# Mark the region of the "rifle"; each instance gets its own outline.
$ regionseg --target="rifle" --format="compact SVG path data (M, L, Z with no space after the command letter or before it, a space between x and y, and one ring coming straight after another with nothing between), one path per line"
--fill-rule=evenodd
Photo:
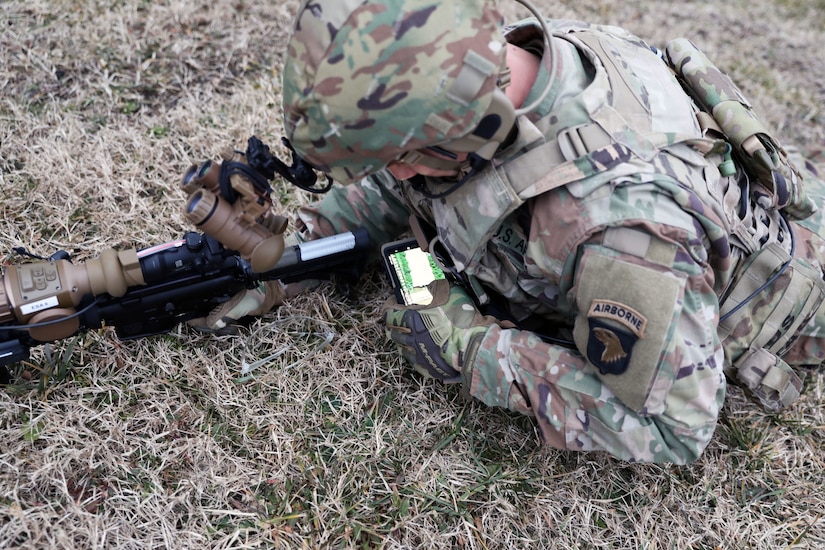
M360 276L369 253L370 243L366 229L361 229L285 248L274 268L261 272L254 271L250 261L207 234L188 232L181 239L137 251L133 249L117 252L109 248L97 258L75 265L59 254L49 260L6 266L0 281L0 383L9 383L10 379L6 366L30 358L30 348L48 342L64 339L85 331L111 326L120 340L130 340L168 332L181 322L207 315L213 308L242 290L252 288L261 281L278 280L287 283L310 279L328 280L332 278L345 295Z
M107 249L97 258L74 266L63 251L44 261L8 266L0 279L0 384L9 383L8 365L27 359L33 346L66 338L82 332L111 325L122 341L168 332L180 322L203 316L244 289L251 289L262 281L279 280L286 283L307 279L334 279L345 294L360 276L371 248L366 228L285 248L283 234L288 223L285 217L273 214L270 182L277 174L306 191L324 194L333 184L327 176L327 185L316 188L317 173L283 140L293 156L291 166L280 160L254 135L248 139L246 151L224 149L221 161L207 160L186 170L180 186L188 196L183 215L202 232L187 232L182 239L136 251Z

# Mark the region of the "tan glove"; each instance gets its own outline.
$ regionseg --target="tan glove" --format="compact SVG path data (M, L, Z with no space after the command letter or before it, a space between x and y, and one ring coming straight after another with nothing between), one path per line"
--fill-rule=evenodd
M207 316L189 320L187 324L199 331L216 334L237 334L240 325L239 321L246 317L260 316L283 304L286 294L284 286L279 280L260 282L255 288L239 292L228 301L217 306Z

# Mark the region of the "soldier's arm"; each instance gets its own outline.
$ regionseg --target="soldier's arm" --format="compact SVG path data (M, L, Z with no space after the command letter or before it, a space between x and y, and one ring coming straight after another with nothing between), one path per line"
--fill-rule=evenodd
M317 239L363 227L368 230L373 249L373 256L376 257L381 245L395 239L409 227L409 211L400 195L397 181L388 174L382 172L347 186L336 185L317 203L301 207L297 215L297 233L289 238L300 242Z
M575 450L602 450L624 460L687 463L697 458L711 439L724 397L723 352L717 335L718 303L712 288L712 277L706 265L687 254L684 248L650 235L650 253L639 257L604 245L599 235L580 249L574 272L575 285L571 290L578 309L575 325L576 350L545 343L534 333L495 326L484 337L469 383L469 393L487 404L536 416L544 441L555 448Z

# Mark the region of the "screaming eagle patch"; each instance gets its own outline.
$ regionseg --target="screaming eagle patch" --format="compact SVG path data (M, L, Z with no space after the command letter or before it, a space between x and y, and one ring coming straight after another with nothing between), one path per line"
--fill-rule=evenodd
M588 360L599 369L602 374L612 374L616 375L624 373L629 368L633 348L639 338L643 338L647 323L647 319L635 309L612 300L597 300L592 301L588 314L590 334L588 338L587 351Z
M590 363L597 367L602 374L612 374L616 375L624 373L629 367L633 348L639 337L628 331L622 330L593 318L589 319L590 334L588 340L586 353Z

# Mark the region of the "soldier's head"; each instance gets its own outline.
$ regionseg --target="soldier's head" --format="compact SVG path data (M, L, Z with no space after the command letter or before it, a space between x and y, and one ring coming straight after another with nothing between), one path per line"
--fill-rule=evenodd
M297 14L293 36L289 42L283 78L283 106L287 137L301 157L342 183L350 183L382 169L394 162L423 165L434 171L459 173L469 167L467 160L489 160L514 126L516 111L503 92L506 44L502 32L502 20L492 1L478 0L304 0Z

